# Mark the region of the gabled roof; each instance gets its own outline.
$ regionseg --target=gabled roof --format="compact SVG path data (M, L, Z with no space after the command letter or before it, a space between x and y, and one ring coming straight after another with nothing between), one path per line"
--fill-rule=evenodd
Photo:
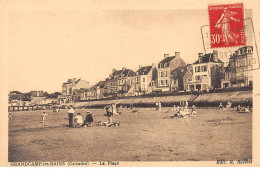
M114 71L108 80L106 80L106 81L118 78L119 77L132 77L136 75L134 71L130 69L121 69L123 70L118 70Z
M23 94L21 92L17 91L11 91L10 93Z
M99 81L97 84L97 86L104 87L105 81Z
M189 65L185 66L182 66L178 67L171 72L171 77L174 79L178 79L176 78L183 77L187 72L191 72L192 73L190 69L189 68L188 69Z
M230 63L225 67L224 68L225 73L226 72L230 72L231 70Z
M159 64L162 64L167 63L174 59L176 57L174 56L170 57L168 57L159 62Z
M210 54L204 54L206 55L202 56L202 61L201 62L198 60L192 64L206 63L210 62L217 63L224 63L219 59L216 60L218 61L214 61L213 58L213 53L208 53Z
M152 68L152 66L145 66L143 67L142 67L137 70L137 74L140 75L147 75L150 71Z
M76 84L82 79L77 79L79 80L76 80L75 84Z
M113 72L111 76L111 80L112 79L119 77L119 76L123 70L117 70Z
M120 75L120 77L131 77L135 76L135 72L133 70L129 69L126 69L122 70L122 71Z

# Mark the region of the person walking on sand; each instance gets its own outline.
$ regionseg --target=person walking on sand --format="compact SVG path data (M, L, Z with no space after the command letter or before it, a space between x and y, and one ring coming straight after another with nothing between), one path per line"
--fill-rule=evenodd
M69 119L69 127L73 127L73 123L74 113L75 111L72 105L69 107L68 115Z

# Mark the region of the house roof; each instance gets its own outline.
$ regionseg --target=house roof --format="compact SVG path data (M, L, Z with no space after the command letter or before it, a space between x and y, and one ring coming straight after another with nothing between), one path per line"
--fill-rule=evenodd
M120 75L122 77L132 77L136 75L134 71L130 69L123 69Z
M10 93L23 94L21 92L17 91L11 91Z
M123 70L117 70L113 72L111 76L111 80L112 79L119 77L119 76Z
M216 60L218 61L214 61L213 58L213 53L208 53L210 54L204 54L206 55L202 56L202 61L201 62L198 60L192 64L206 63L210 62L217 63L224 63L219 59Z
M82 79L77 79L79 80L76 80L75 84L76 84Z
M104 87L105 81L99 81L97 84L97 86Z
M171 72L171 77L174 79L178 79L176 78L183 77L187 72L191 72L192 74L192 70L188 68L190 66L186 65L188 66L182 66L178 67Z
M174 56L170 56L172 57L168 57L159 62L159 64L162 64L167 63L174 59L176 57Z
M137 72L138 75L147 75L150 71L152 67L153 66L146 66L139 68Z

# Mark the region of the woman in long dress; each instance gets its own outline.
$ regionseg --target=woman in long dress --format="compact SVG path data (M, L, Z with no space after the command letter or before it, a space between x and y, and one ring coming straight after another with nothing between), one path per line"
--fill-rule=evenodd
M227 6L226 8L225 6L224 11L220 18L217 22L215 26L217 28L221 28L222 26L222 33L223 37L222 42L226 43L225 44L225 45L229 45L229 43L231 43L235 42L236 45L239 37L240 36L231 31L230 26L230 21L241 21L238 19L236 19L232 16L238 13L236 12L228 11Z

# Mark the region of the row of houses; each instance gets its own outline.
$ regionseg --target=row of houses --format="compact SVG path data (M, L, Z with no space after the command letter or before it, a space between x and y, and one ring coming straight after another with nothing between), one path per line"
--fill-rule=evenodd
M164 58L157 64L154 63L148 66L140 66L136 72L128 68L123 68L119 70L113 69L109 77L93 86L90 86L86 80L78 79L70 79L62 85L62 93L59 97L60 102L63 103L74 101L91 100L95 99L112 98L130 96L136 96L154 93L169 93L181 91L195 91L208 90L214 88L242 87L247 86L252 86L253 48L252 46L246 46L238 49L234 54L230 56L228 65L224 67L224 62L219 59L217 50L213 50L213 53L206 54L198 53L198 59L192 64L187 64L181 57L179 52L175 52L175 56L171 56L168 54L164 54Z
M50 104L56 103L58 102L57 98L51 98L47 97L47 95L42 91L31 91L27 93L22 93L18 91L11 91L8 96L8 102L10 106L24 106L33 105Z

